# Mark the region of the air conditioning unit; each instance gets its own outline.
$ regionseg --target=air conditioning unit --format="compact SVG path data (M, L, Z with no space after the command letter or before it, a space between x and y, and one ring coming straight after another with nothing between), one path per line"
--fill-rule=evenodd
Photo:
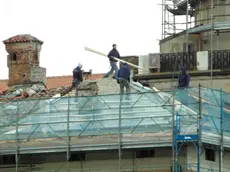
M139 56L138 60L139 62L139 66L143 69L138 69L138 74L143 74L141 75L148 74L149 74L149 56L147 55L143 55Z
M197 69L201 71L202 70L208 70L209 61L208 56L208 51L198 51L197 54Z
M143 55L139 56L139 65L142 69L143 67L143 70L139 69L138 70L138 74L149 74L149 69L157 69L157 72L161 71L160 70L160 56L157 52L156 54Z
M160 54L156 53L152 54L149 54L149 69L153 69L160 68Z

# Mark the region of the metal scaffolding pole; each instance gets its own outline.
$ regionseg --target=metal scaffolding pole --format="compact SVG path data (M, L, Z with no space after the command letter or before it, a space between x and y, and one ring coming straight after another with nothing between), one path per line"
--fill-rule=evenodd
M172 157L173 157L172 159L173 163L172 161L172 166L173 172L175 171L175 162L176 164L175 159L175 132L174 134L175 130L174 132L175 128L175 96L176 90L175 90L172 97L173 101L172 99L172 109L173 107L172 112Z
M168 31L166 31L170 34L171 33L170 30L170 16L169 12L167 12L168 14L167 23L168 27Z
M223 140L223 123L224 119L223 104L223 92L221 88L220 93L220 135L221 133L220 142L219 157L219 172L222 172L223 168L223 155L224 151Z
M176 27L175 23L176 23L175 15L173 13L173 33L176 34ZM176 8L176 1L174 0L173 3L174 11Z
M16 140L16 150L15 154L16 168L16 172L20 171L19 170L18 167L19 163L18 165L19 157L19 143L18 132L18 128L19 114L19 104L17 99L17 105L16 120L16 130L15 134Z
M122 154L121 141L121 118L122 120L121 115L121 107L122 95L120 92L119 110L119 141L118 139L119 143L119 172L123 171L121 169L121 158Z
M69 121L70 117L70 98L68 93L68 100L67 115L67 132L66 130L67 134L67 152L66 157L67 155L66 159L67 163L67 172L69 170L69 166L70 152L70 143L69 128L70 128L69 125L70 119Z
M210 49L211 57L210 56L211 60L210 58L211 64L210 62L211 67L210 65L211 69L211 75L210 73L211 81L210 79L211 83L211 89L213 85L213 32L214 28L213 19L213 0L211 0L211 26L212 24L211 31L211 38L210 42L211 40L211 45Z
M164 28L164 32L163 35L164 33L164 37L165 39L165 34L166 26L165 28L166 20L166 3L165 5L166 1L167 0L164 0L164 3L162 4L164 7L164 19L162 20L164 20L163 24Z
M186 41L185 39L186 47L186 52L188 52L188 20L189 10L188 6L189 8L189 1L187 0L187 4L186 7L187 5L186 10Z
M219 30L216 30L217 34L216 39L216 50L220 50L219 47L219 34L220 34ZM221 4L220 3L220 0L218 0L217 5ZM220 14L220 10L218 10L219 16ZM219 6L218 5L218 7L219 7Z
M201 137L202 134L201 129L202 113L202 103L201 90L201 86L199 83L199 113L198 120L197 131L198 139L197 154L197 172L200 172L200 157L202 144Z
M162 0L162 5L161 3L162 7L162 40L164 37L164 0Z

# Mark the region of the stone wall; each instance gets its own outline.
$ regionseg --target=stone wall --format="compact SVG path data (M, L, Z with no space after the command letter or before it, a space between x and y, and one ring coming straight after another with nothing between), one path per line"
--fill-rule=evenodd
M24 51L33 51L40 52L41 50L41 44L36 42L27 42L25 43L16 43L6 44L6 48L5 46L7 52L10 53L11 53L13 49L13 52L17 51L18 52L19 52L23 50Z
M41 49L41 44L36 42L23 42L21 43L13 43L5 44L6 51L9 53L7 57L7 65L9 69L9 79L8 84L9 86L25 84L32 83L46 83L46 69L44 68L39 67L39 57Z
M30 72L30 81L34 83L42 83L46 85L46 68L38 67L31 67Z
M28 83L30 80L30 68L29 64L19 64L21 65L15 64L11 64L9 68L9 76L8 85L10 86L15 85Z

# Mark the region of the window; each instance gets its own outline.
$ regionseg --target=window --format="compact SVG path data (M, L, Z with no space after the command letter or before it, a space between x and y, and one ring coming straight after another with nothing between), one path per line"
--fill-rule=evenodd
M205 160L212 161L214 162L215 160L215 150L211 149L205 149Z
M84 161L86 159L85 154L86 153L72 152L71 151L71 155L69 161Z
M154 157L155 156L155 152L154 149L149 149L147 150L140 150L136 151L136 158L145 158Z
M17 56L15 52L13 55L12 53L12 60L15 61L17 60Z
M183 48L183 52L187 52L186 50L186 46L187 44L188 51L189 53L194 52L194 44L188 44L184 43Z
M39 54L38 53L34 53L34 61L38 61L39 59Z
M1 156L0 159L0 164L5 165L10 165L15 164L15 156L13 155L7 155L5 156Z

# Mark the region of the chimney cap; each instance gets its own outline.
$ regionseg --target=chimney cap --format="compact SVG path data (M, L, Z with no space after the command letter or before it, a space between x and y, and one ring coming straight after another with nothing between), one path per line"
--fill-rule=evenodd
M4 44L19 43L33 42L37 42L41 44L43 44L43 41L40 40L35 37L30 35L31 34L20 34L22 35L17 35L9 38L3 41Z

